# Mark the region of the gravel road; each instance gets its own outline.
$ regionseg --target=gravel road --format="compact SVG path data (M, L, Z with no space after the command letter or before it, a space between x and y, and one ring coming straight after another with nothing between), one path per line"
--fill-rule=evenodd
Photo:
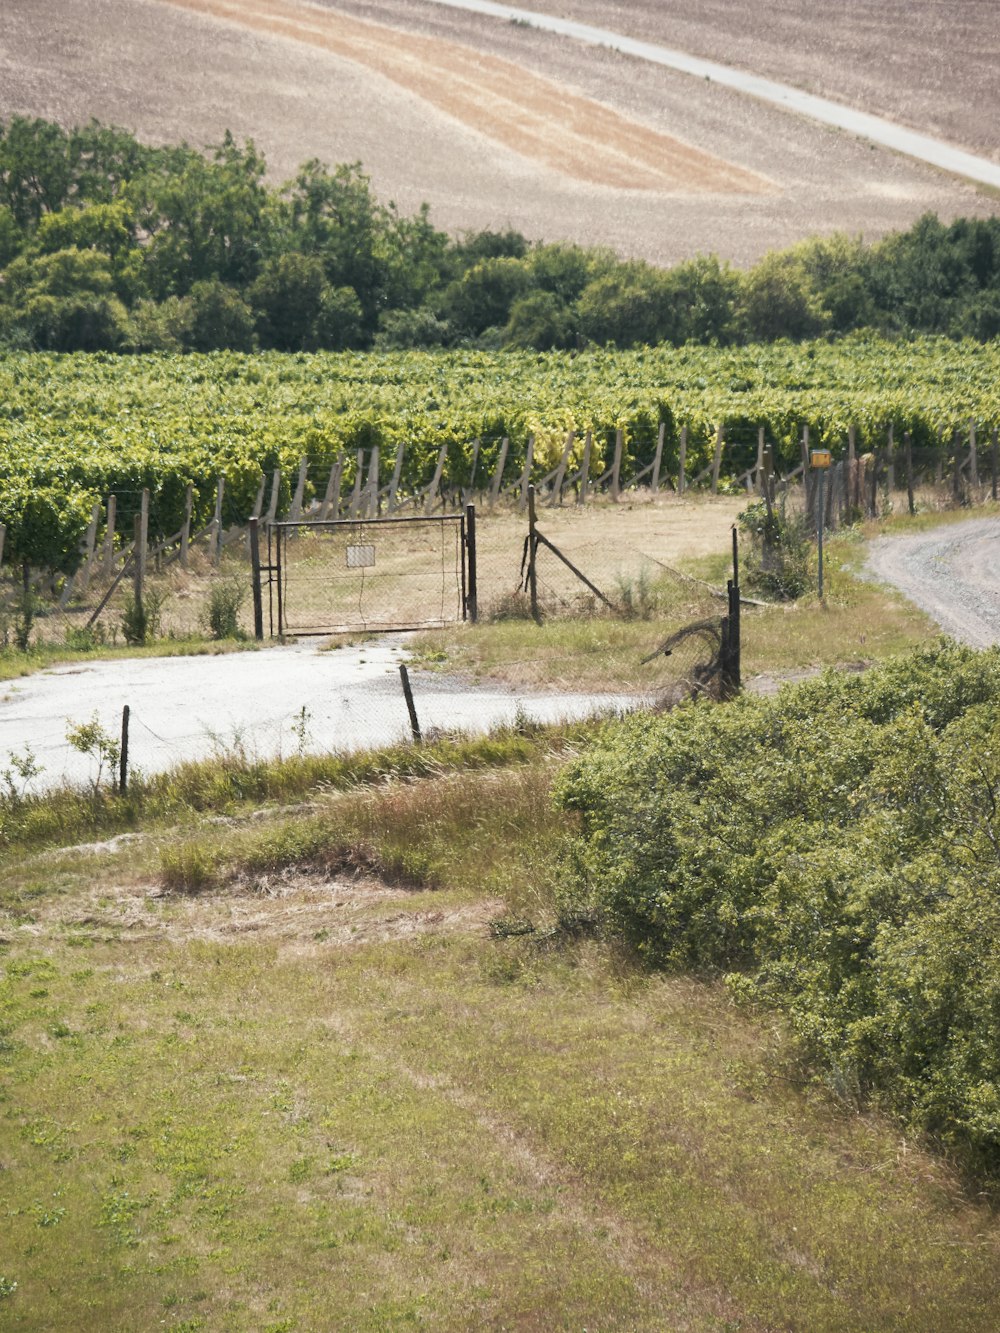
M989 517L946 526L910 536L881 537L872 546L865 570L870 577L895 586L953 637L975 647L986 647L1000 642L1000 520Z
M396 635L362 645L323 652L310 641L221 656L122 659L62 665L0 686L0 771L29 745L45 771L31 786L34 791L65 781L78 784L96 779L96 763L67 744L67 728L95 717L109 734L118 735L124 703L130 706L130 759L146 773L164 771L179 763L242 748L249 755L295 754L301 744L309 752L366 748L395 743L410 736L398 665L406 659L405 641ZM480 732L514 719L518 710L537 721L578 718L602 709L633 706L636 701L628 696L514 691L501 685L479 687L413 669L410 674L419 721L425 735L436 728Z

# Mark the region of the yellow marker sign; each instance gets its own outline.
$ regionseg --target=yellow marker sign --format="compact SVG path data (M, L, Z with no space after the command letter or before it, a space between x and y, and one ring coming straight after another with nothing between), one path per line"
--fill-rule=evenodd
M810 463L812 468L829 468L831 465L831 452L828 450L812 450L810 454Z

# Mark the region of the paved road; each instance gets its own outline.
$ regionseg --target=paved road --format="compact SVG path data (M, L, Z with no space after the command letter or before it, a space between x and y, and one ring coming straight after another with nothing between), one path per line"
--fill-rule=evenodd
M410 735L398 668L405 659L404 641L387 638L361 646L322 652L309 642L221 656L130 659L71 664L47 670L0 686L0 771L29 745L45 769L33 790L66 781L84 783L96 776L95 764L66 743L67 727L96 717L109 734L119 734L123 704L130 705L130 754L133 764L147 772L163 771L186 759L197 759L241 746L251 755L295 754L301 735L307 750L356 749L394 743ZM415 672L411 675L421 729L454 728L475 732L513 719L518 708L539 722L584 716L605 707L628 707L635 701L625 696L515 692L499 686L477 689L445 678Z
M484 0L432 0L433 3L528 25L591 45L610 47L622 53L734 89L797 114L850 133L978 183L1000 189L1000 164L881 118L758 75L690 55L680 51L568 19Z
M899 589L953 637L978 648L1000 643L1000 519L988 518L947 525L918 534L879 538L872 546L866 568L870 575Z

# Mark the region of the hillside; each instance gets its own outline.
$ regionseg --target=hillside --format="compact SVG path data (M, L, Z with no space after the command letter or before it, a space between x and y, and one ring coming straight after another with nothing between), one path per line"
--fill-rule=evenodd
M995 214L998 202L957 180L707 83L515 25L413 0L328 6L273 0L249 8L223 0L79 0L69 9L55 0L9 0L0 66L0 116L36 114L70 124L95 118L125 126L151 142L217 142L227 128L259 143L277 180L288 178L302 160L363 161L381 197L394 199L405 213L429 201L435 223L450 230L512 226L534 239L569 239L664 263L712 250L742 265L812 232L839 229L871 238L907 226L929 208L944 217ZM609 27L631 25L725 58L771 67L787 34L777 29L766 50L734 27L732 50L707 19L699 43L692 31L610 5L579 4L574 13ZM785 77L809 84L812 63L844 67L843 90L861 105L885 109L869 92L871 68L896 68L886 56L892 27L877 22L864 52L804 45L805 26L791 46ZM893 109L910 107L902 92L923 49L928 68L937 67L941 33L911 25L907 58L881 82ZM964 126L995 123L981 99L967 98L972 111L947 118L944 91L929 99L925 128L940 127L985 152L991 149ZM973 88L988 82L990 41L988 32L973 65ZM966 31L956 24L947 59L962 61Z

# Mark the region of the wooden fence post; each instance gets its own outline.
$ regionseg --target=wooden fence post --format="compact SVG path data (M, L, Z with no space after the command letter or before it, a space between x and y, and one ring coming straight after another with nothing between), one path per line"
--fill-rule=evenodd
M915 515L915 508L912 459L911 432L907 430L904 434L904 457L908 506L909 515Z
M133 595L138 619L141 614L145 568L145 562L142 556L142 519L140 514L135 514L134 519L133 578Z
M351 519L359 518L363 480L363 451L359 449L356 453L355 464L355 475L352 489L349 513Z
M366 497L364 505L365 517L374 518L378 516L379 504L379 472L380 450L378 445L374 445L370 453Z
M723 425L719 423L716 430L715 450L713 460L711 479L712 495L718 494L718 489L724 440Z
M535 491L533 486L529 486L527 498L529 526L528 551L528 566L530 602L532 618L538 623L539 619L537 588L537 578L536 559L537 547L536 528Z
M801 442L801 451L803 475L803 489L805 511L810 520L813 516L813 496L814 488L810 465L809 432L809 425L804 424Z
M140 588L145 582L148 546L148 530L150 494L148 488L144 488L141 495L139 546L137 552L137 561L140 571Z
M557 504L561 505L561 493L575 436L571 429L567 434L564 447L552 486L552 490L547 504L551 507Z
M267 522L270 524L275 522L276 518L280 495L281 469L276 467L273 474L271 492L267 516Z
M976 423L974 419L970 421L969 436L969 445L970 457L969 461L970 471L970 483L974 490L978 490L979 482L977 451L977 438Z
M888 426L887 441L887 461L886 468L888 499L890 511L894 509L893 497L895 489L895 456L894 423L890 422Z
M859 486L859 470L857 466L856 449L856 428L853 423L848 426L848 471L847 510L860 509Z
M590 468L592 444L592 432L588 429L585 435L580 485L578 497L578 505L582 506L586 504L589 490Z
M428 489L425 508L428 514L432 512L435 504L447 456L447 444L445 443L440 448L432 480Z
M113 494L108 497L106 504L106 527L103 548L103 572L105 576L110 576L113 570L114 558L114 547L116 523L116 496Z
M212 545L212 563L216 566L220 565L223 542L222 515L224 488L224 476L220 475L217 481L215 510L213 522Z
M257 641L263 640L263 620L262 597L258 518L254 516L249 521L249 543L252 581L252 590L254 621L254 634Z
M998 432L995 426L992 431L991 452L991 497L994 502L998 499ZM0 552L2 552L2 539L0 539Z
M121 729L121 738L119 758L119 776L118 787L119 793L124 795L127 791L129 752L129 730L130 708L128 704L123 706Z
M81 570L80 591L86 593L92 573L95 552L97 531L101 514L101 507L99 503L95 503L92 509L90 522L88 526L86 537L86 546L83 566Z
M491 511L498 500L502 484L502 480L507 458L509 446L509 438L505 435L501 441L501 445L498 459L491 486L489 503Z
M611 481L611 492L612 500L617 503L620 493L620 476L623 448L623 431L621 427L616 430L614 458Z
M658 430L657 444L654 459L651 484L651 494L658 494L660 472L663 448L664 444L666 423L661 420Z
M681 429L679 445L678 495L683 495L685 491L686 479L685 480L686 457L688 428L685 424Z
M421 732L407 670L405 663L400 663L399 668L403 691L409 717L412 737L415 743L420 744L421 740Z
M957 431L952 431L953 463L952 479L953 491L953 498L957 503L961 498L962 487L961 482L961 458L960 437Z
M519 508L523 509L528 504L528 494L533 463L534 443L534 435L529 435L527 440L525 462L524 468L521 479Z
M259 518L263 508L263 504L266 488L266 480L262 474L258 489L250 516L254 518Z
M180 547L180 565L185 570L188 566L189 550L193 504L193 487L190 483L186 488L185 501L185 515L181 530Z
M289 518L292 523L301 520L304 498L304 489L308 466L308 457L303 457L300 461L296 485L290 510Z
M339 518L340 496L340 487L343 459L342 451L337 454L336 460L331 468L320 513L321 520L329 520L331 507L334 511L334 518Z
M6 525L0 522L0 564L2 564L3 551L5 543L6 529Z

